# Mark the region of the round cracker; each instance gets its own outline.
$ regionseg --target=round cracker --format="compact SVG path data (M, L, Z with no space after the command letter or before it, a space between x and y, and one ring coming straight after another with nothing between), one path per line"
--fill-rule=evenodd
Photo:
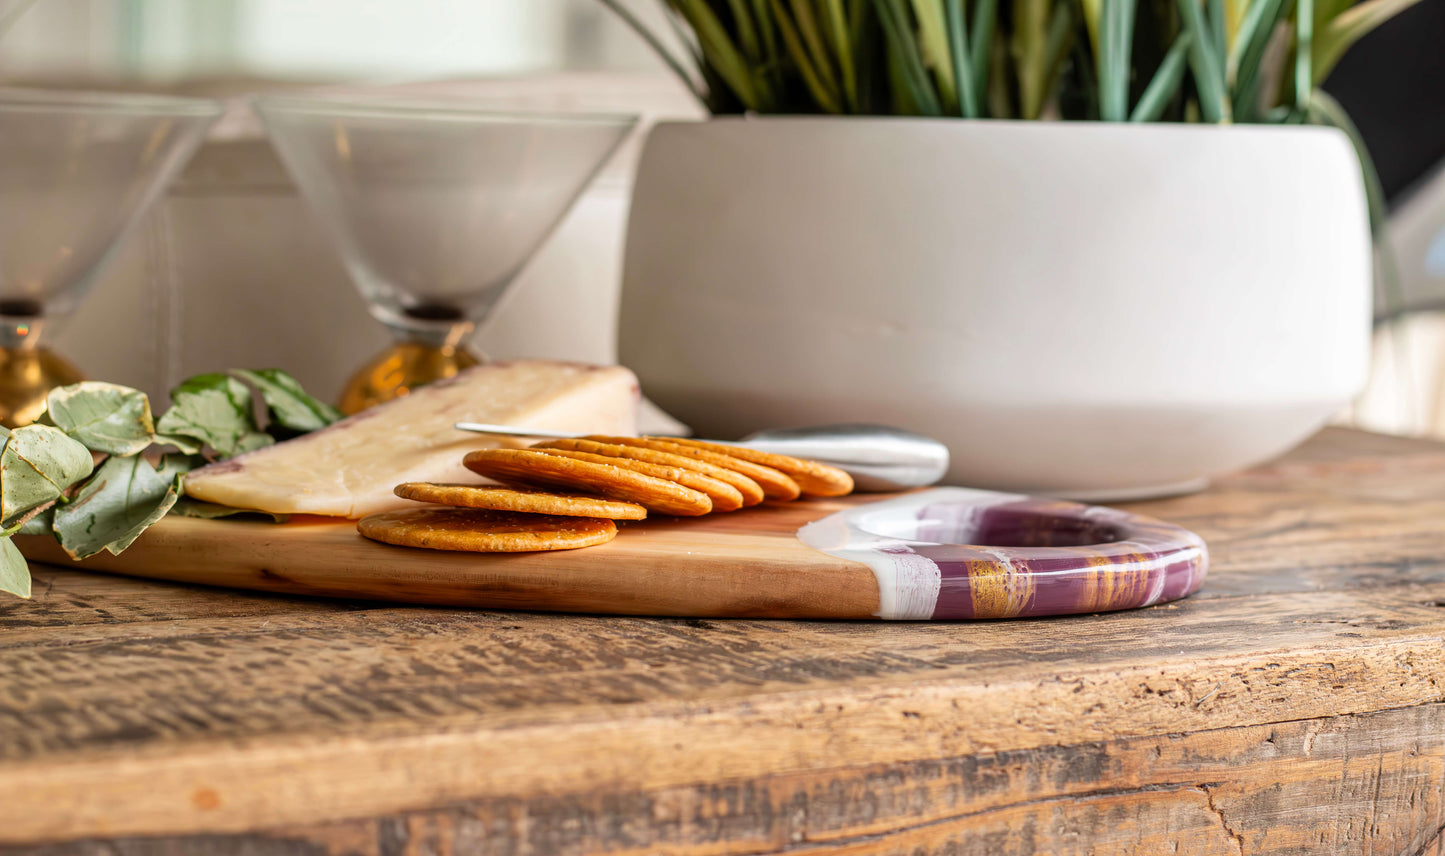
M616 527L612 520L448 507L416 507L371 514L358 521L357 527L360 534L369 539L395 545L431 549L480 552L523 552L573 549L605 543L616 537Z
M537 450L547 454L621 467L650 476L674 482L706 494L712 502L712 511L722 512L733 511L743 507L743 496L737 489L722 481L711 478L690 468L660 465L629 458L612 457L583 451L547 448Z
M743 506L748 507L761 503L766 497L758 483L742 473L694 458L637 446L628 446L582 439L559 439L536 444L531 448L538 449L559 449L585 452L617 458L626 458L654 464L691 469L728 484L738 490L743 499Z
M753 463L731 455L684 445L668 440L657 438L614 437L594 435L585 438L593 441L658 450L696 459L739 472L756 482L763 490L767 498L787 501L797 499L802 492L796 481L786 474L776 469Z
M409 482L397 486L393 493L403 498L449 506L565 516L634 520L646 519L647 511L643 506L634 503L578 494L561 494L538 490L485 485L444 484L417 482Z
M803 495L815 497L834 497L847 495L853 491L854 485L852 477L843 470L814 461L743 447L725 445L687 438L653 438L663 439L677 444L724 454L781 471L796 481Z
M549 454L541 450L483 449L468 453L462 463L472 471L500 482L528 487L561 487L584 491L642 505L650 511L681 516L699 516L710 512L713 504L707 495L672 481L647 475L608 463L598 463Z

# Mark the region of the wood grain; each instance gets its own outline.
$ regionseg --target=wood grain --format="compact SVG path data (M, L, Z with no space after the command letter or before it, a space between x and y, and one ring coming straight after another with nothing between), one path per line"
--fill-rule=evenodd
M619 618L457 610L264 595L40 569L34 601L0 605L0 854L164 854L763 853L1076 854L1441 853L1445 784L1445 447L1331 430L1281 462L1224 481L1206 494L1135 506L1203 533L1213 548L1214 568L1203 592L1186 601L1128 613L989 623L900 624Z
M297 517L285 523L167 517L117 557L104 552L73 564L55 539L39 535L16 538L27 559L134 576L266 591L451 606L711 618L869 618L938 620L1063 615L1132 608L1176 600L1196 591L1206 575L1207 554L1198 536L1174 525L1116 510L967 490L925 490L910 494L860 495L826 501L781 502L698 518L620 521L621 537L587 548L488 553L392 546L361 537L370 525L372 535L407 515L430 515L422 527L454 526L459 509L421 506L354 522L320 517ZM876 534L882 515L899 525L888 538ZM870 523L840 521L846 509L869 515ZM932 572L932 589L915 581L921 564ZM897 553L900 537L912 541L905 562ZM876 571L858 557L870 556L884 568ZM898 533L909 525L918 530L910 537Z
M581 550L503 554L483 554L398 547L366 540L357 534L355 522L302 516L280 526L267 522L165 518L119 557L103 553L80 563L87 569L272 592L461 606L674 616L869 618L879 610L875 574L865 565L837 558L803 545L795 536L800 526L871 497L773 504L699 519L658 517L642 522L621 521L618 539ZM71 562L53 537L28 535L17 542L28 559L70 566Z

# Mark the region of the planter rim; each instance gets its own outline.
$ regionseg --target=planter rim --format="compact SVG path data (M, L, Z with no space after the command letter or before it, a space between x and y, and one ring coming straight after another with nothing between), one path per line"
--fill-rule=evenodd
M730 114L695 120L668 119L655 124L657 128L708 125L747 125L792 126L861 124L913 129L932 128L949 129L966 128L972 133L1016 132L1070 136L1078 134L1121 133L1137 135L1212 134L1267 136L1328 136L1348 138L1340 129L1321 125L1241 124L1222 125L1218 124L1167 122L1106 122L1094 120L1054 120L976 119L956 117L929 117L874 115L860 116L842 116L799 114Z

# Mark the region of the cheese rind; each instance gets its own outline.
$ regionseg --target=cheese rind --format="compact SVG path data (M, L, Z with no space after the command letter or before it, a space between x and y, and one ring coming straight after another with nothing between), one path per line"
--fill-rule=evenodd
M474 449L525 446L528 440L470 434L454 429L456 421L473 421L574 433L636 434L638 393L637 379L625 368L536 360L521 360L480 366L417 390L407 396L367 410L321 430L194 471L185 476L185 494L205 501L280 514L311 514L357 518L373 512L416 505L393 495L394 485L410 481L451 482L477 481L461 463L465 453Z

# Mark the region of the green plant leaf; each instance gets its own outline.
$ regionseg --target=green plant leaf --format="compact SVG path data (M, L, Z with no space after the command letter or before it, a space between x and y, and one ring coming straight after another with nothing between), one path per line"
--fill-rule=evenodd
M1012 6L1014 29L1011 46L1019 88L1020 119L1036 119L1042 114L1052 89L1049 55L1050 0L1013 0Z
M25 520L18 530L16 534L27 535L54 535L53 527L55 507L53 506L41 511Z
M917 23L916 38L926 67L932 71L944 114L957 112L959 102L959 94L956 87L953 61L950 54L950 42L942 0L912 0L912 6Z
M277 442L276 438L266 432L252 432L245 435L237 442L233 456L242 454L271 446Z
M197 376L187 380L171 392L173 405L157 422L157 433L168 439L175 438L187 439L209 446L222 457L230 457L236 454L242 439L258 429L253 415L250 390L240 381L224 374L212 373Z
M704 0L670 0L675 8L679 11L697 36L699 45L710 66L734 93L747 109L758 111L766 109L766 103L759 91L750 67L730 38L725 28Z
M1157 120L1180 90L1187 62L1187 56L1191 35L1182 31L1162 61L1129 117L1131 122L1151 122Z
M987 114L986 105L990 66L990 57L996 26L998 0L975 0L974 18L970 33L970 43L969 52L972 63L972 76L980 105L981 116Z
M205 459L197 455L169 454L161 457L156 466L158 474L164 480L171 481L193 470L206 465Z
M1251 121L1258 113L1259 89L1262 79L1260 68L1266 49L1279 21L1288 13L1292 0L1254 0L1247 12L1227 59L1226 80L1233 94L1232 109L1241 121Z
M913 35L902 0L875 0L876 9L886 37L890 56L896 61L909 95L919 111L925 115L936 116L943 115L937 94L930 81L919 46Z
M4 446L0 453L0 524L9 525L23 514L61 497L64 491L90 474L94 470L93 457L88 449L56 427L34 424L6 432Z
M280 369L234 370L231 374L256 387L270 411L271 421L291 431L305 433L323 428L343 418L339 410L316 399L307 393L296 379Z
M1190 34L1189 55L1202 116L1207 123L1229 123L1232 119L1231 103L1227 96L1223 59L1211 48L1212 42L1200 3L1196 0L1178 0L1184 31Z
M1073 48L1074 34L1077 24L1074 16L1075 4L1064 2L1054 6L1045 41L1045 77L1044 90L1047 95L1055 90L1068 53Z
M202 451L204 444L191 438L177 435L170 435L157 432L155 436L155 443L159 445L166 445L173 446L183 454L191 455L198 454Z
M857 73L853 50L849 19L843 8L842 0L822 0L821 6L825 32L834 55L837 59L846 105L849 110L856 112L859 106Z
M750 11L744 0L728 0L728 5L734 22L738 37L738 43L744 55L756 66L760 58L760 44L757 31L754 25Z
M978 118L981 114L980 94L974 78L974 66L972 62L963 0L945 0L945 13L956 87L959 94L960 114L966 118Z
M760 62L765 74L769 75L775 80L779 79L781 67L778 57L777 32L771 15L768 11L768 0L750 0L754 20L760 35L762 55Z
M0 540L0 592L6 592L27 599L31 597L31 576L25 559L11 539L7 537Z
M819 24L813 13L809 0L790 0L797 26L814 69L823 85L836 100L841 88L835 75Z
M171 513L187 517L206 519L215 519L239 516L255 516L269 519L277 523L283 523L288 519L288 515L263 512L251 509L241 509L203 501L183 496L175 504L171 509Z
M834 94L828 88L823 79L813 67L800 35L782 4L782 0L770 0L774 15L774 20L782 37L785 48L797 67L806 87L812 95L820 109L830 113L841 113L841 107Z
M93 451L118 455L137 454L154 441L154 425L148 397L143 392L127 387L103 382L84 382L51 390L48 396L46 415L47 421Z
M1349 47L1381 24L1418 2L1420 0L1367 0L1333 15L1315 35L1312 52L1313 56L1313 84L1318 85L1325 80Z
M1100 95L1100 118L1105 121L1122 122L1128 118L1128 108L1134 25L1138 0L1103 0L1099 54L1097 60Z
M117 556L148 528L162 518L180 497L180 476L168 480L140 456L108 458L71 503L57 508L55 512L54 529L64 550L74 559L82 559L105 550Z
M1251 0L1223 0L1225 24L1225 38L1223 50L1227 56L1233 49L1244 19L1251 4Z
M1226 56L1228 48L1228 26L1224 0L1205 0L1210 34L1212 41L1211 48L1218 56Z
M1313 59L1314 0L1297 0L1296 23L1296 41L1294 79L1295 109L1299 116L1304 117L1308 112L1311 92L1314 88Z
M1080 0L1080 6L1089 36L1093 52L1096 56L1100 50L1101 36L1101 23L1103 11L1103 0Z

